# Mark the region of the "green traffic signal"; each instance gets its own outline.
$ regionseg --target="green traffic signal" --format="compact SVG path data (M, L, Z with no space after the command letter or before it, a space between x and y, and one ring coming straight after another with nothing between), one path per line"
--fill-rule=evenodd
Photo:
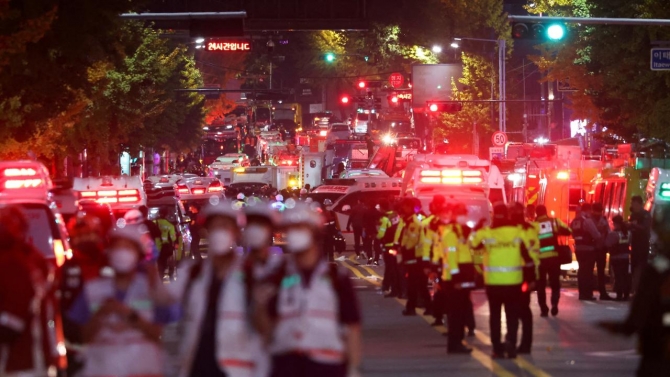
M551 24L547 29L547 36L549 40L556 41L563 39L565 35L565 28L563 25L559 24Z
M335 57L336 58L334 53L328 53L325 55L325 59L327 62L331 62L335 61Z

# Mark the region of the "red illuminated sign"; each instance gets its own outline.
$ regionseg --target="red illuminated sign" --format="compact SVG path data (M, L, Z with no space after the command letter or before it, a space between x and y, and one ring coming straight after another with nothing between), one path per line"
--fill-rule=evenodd
M242 41L212 41L207 43L206 47L207 51L251 51L251 46L250 42Z

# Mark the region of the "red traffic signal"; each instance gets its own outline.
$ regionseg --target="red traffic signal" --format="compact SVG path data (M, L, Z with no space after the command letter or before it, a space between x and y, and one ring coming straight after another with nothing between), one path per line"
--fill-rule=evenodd
M345 105L349 103L350 102L350 98L346 95L344 95L343 97L342 95L340 102L342 103L340 104L345 104Z
M430 102L426 105L431 112L438 112L455 113L461 111L463 107L462 103L453 101L441 101L437 102Z
M359 81L357 85L359 89L363 89L366 88L366 82L361 80L362 81Z
M396 96L392 96L391 98L391 102L394 103L398 103L398 97Z

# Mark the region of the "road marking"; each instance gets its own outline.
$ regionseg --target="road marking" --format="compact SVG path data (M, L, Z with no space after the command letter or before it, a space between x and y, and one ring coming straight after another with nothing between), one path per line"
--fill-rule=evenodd
M360 278L364 279L371 284L372 284L376 286L380 286L382 284L378 282L367 277L355 267L345 262L340 263L345 266L348 269L355 275Z
M534 376L539 377L550 377L551 375L545 372L528 361L521 356L517 354L517 358L513 360L516 365L523 369L527 371ZM486 345L492 345L490 337L489 337L478 329L475 333L475 336L478 340Z
M361 263L356 262L355 257L355 253L347 258L349 260L356 264L358 266L362 268L373 276L377 276L376 277L381 279L383 277L380 275L371 268L365 265L359 264Z

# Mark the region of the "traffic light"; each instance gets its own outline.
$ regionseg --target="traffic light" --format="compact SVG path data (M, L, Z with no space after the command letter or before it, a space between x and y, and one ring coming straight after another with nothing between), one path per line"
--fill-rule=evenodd
M428 108L431 113L445 112L446 113L455 113L461 111L463 107L462 103L453 101L436 101L432 102L428 102L427 105Z
M331 63L335 61L336 57L334 53L333 53L330 52L325 54L325 60L330 63Z
M341 104L344 105L348 105L351 100L349 96L347 95L343 95L340 100Z
M393 106L398 105L399 101L398 96L394 94L392 95L387 96L387 99L390 106Z
M562 40L566 34L566 28L564 24L560 23L555 23L549 24L539 23L521 22L512 24L512 37L515 39L532 39L554 41Z

